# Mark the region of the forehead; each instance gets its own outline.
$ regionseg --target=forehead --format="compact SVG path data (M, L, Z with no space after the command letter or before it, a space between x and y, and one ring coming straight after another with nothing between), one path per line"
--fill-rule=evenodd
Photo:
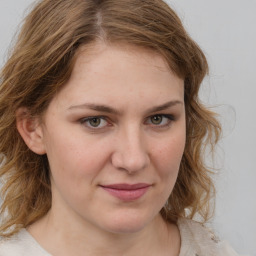
M95 71L96 67L99 71L103 67L105 71L111 71L116 61L118 61L118 65L114 66L116 70L121 69L128 68L128 63L134 66L153 69L158 69L158 71L168 72L172 72L167 62L164 57L154 50L143 47L122 43L109 44L98 42L88 46L80 47L77 52L76 56L75 63L72 74L73 76L78 74L83 69L87 66L88 70L90 69ZM108 65L104 64L108 63ZM105 68L109 67L109 69Z
M171 97L179 98L179 100L183 99L183 80L177 77L170 69L167 62L161 55L154 51L130 45L116 45L96 44L89 47L81 47L77 53L75 62L70 79L56 98L60 98L64 95L67 102L79 101L77 103L89 100L94 101L98 101L124 102L125 99L129 98L137 99L138 103L143 99L159 101L164 100L169 101Z

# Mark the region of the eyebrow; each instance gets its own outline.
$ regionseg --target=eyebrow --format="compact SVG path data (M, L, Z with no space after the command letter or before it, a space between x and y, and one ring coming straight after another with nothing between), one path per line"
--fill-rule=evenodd
M97 104L91 103L86 103L84 104L71 106L67 109L69 110L78 109L88 109L106 113L111 114L121 115L121 111L119 111L119 110L106 105ZM172 100L174 101L170 101L158 106L155 106L147 110L146 113L158 112L167 109L176 105L183 105L183 102L178 100Z
M86 104L77 105L69 107L68 110L79 109L87 109L94 110L100 112L104 112L106 113L120 115L121 113L120 111L111 107L105 105L101 105L92 103L84 103Z
M178 100L173 100L175 101L170 101L158 106L152 107L151 109L147 110L148 113L157 112L165 110L176 105L183 105L183 102Z

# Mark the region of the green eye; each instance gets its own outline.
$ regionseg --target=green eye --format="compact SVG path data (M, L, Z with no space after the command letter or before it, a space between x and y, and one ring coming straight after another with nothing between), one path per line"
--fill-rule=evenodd
M146 120L146 124L156 127L161 128L169 126L175 119L173 115L165 114L158 114L148 117L148 119Z
M159 115L154 115L156 116L152 116L151 119L152 124L157 125L161 124L163 119L163 116Z
M89 123L91 127L98 127L101 123L101 118L95 118L97 117L90 119L89 118L88 123Z
M80 120L81 124L82 124L87 127L91 129L98 129L103 128L109 125L108 124L107 120L103 117L98 116L100 117L95 116L97 117L93 117L83 118L84 119Z

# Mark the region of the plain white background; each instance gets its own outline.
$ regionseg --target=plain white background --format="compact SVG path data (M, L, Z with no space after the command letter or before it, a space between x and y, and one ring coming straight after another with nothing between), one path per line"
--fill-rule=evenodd
M256 0L241 1L237 0L217 0L213 1L199 0L169 0L168 2L178 13L190 34L204 51L208 59L210 67L210 76L205 79L201 92L203 101L208 105L217 106L214 110L221 114L221 120L223 124L223 138L218 149L215 167L219 169L216 178L217 193L216 214L213 222L213 226L221 238L229 241L232 246L240 253L256 256L256 152L255 148L256 142L256 103L255 99L256 91L256 49L256 33L255 29L256 19ZM13 36L24 15L25 10L34 0L0 0L0 68L6 59L6 55Z

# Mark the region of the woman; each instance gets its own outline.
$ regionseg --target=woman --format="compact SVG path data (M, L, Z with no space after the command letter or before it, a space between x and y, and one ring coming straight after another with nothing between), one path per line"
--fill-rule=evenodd
M219 138L220 126L213 113L205 108L198 99L199 86L208 70L207 62L201 50L185 31L177 15L161 0L107 0L103 1L89 0L43 0L38 2L26 19L12 54L1 73L0 102L0 139L2 190L3 203L1 209L2 217L0 255L103 255L237 255L228 245L218 242L214 235L192 219L201 216L201 223L210 218L210 198L215 193L209 171L204 164L203 153L206 146L214 147Z

